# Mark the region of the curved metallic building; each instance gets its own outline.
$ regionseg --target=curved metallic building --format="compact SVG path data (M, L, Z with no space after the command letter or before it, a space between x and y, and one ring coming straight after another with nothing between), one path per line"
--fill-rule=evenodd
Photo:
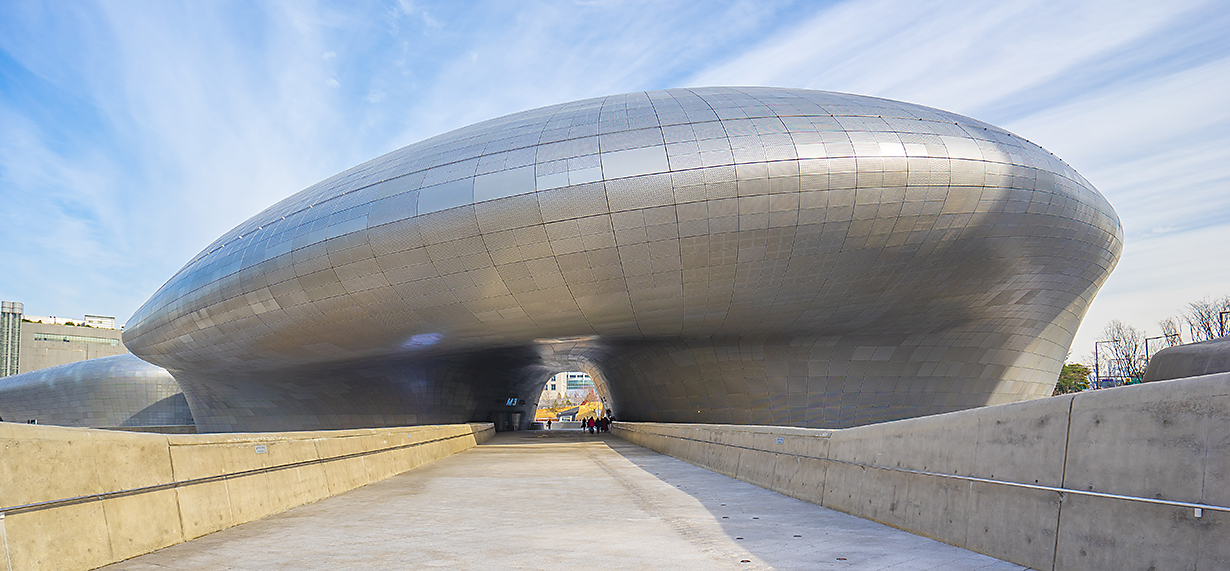
M1143 378L1144 382L1159 381L1230 372L1230 336L1210 340L1165 348L1155 353L1149 361Z
M202 431L295 429L485 420L494 412L521 411L528 420L545 378L559 370L589 371L618 417L631 420L843 427L1049 395L1073 335L1092 298L1118 260L1123 237L1118 218L1104 198L1075 171L1042 148L996 127L931 108L863 96L794 89L714 87L624 94L551 106L478 123L389 153L292 195L224 235L179 271L131 318L123 340L139 356L167 368L180 381Z
M25 422L33 420L40 424L82 427L136 427L193 425L193 419L188 405L177 383L166 370L145 362L129 353L87 360L0 378L0 418L12 422Z

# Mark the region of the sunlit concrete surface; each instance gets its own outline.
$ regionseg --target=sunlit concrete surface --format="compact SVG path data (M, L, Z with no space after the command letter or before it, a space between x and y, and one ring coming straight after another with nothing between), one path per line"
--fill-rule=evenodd
M570 568L635 569L657 568L698 569L1017 570L1022 567L783 496L610 437L594 436L570 430L503 433L488 443L396 477L351 492L104 568L110 570L419 569L553 569Z

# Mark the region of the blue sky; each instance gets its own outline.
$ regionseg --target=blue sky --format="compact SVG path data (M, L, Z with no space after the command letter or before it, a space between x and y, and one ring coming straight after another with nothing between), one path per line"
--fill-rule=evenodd
M880 96L937 107L1002 126L1041 145L1070 163L1106 195L1123 220L1127 240L1122 262L1094 303L1073 347L1073 359L1084 358L1105 323L1116 317L1156 335L1158 320L1177 313L1187 301L1230 293L1230 6L1222 1L1046 1L670 2L309 2L8 2L0 9L0 298L24 302L27 314L78 317L87 312L126 318L168 278L211 240L278 200L350 166L427 137L477 121L543 105L621 92L702 85L765 85L822 89Z

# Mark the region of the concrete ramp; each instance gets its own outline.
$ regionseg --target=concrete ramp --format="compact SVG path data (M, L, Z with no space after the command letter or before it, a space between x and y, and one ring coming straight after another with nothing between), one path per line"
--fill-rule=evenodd
M105 568L109 571L154 571L216 569L441 569L764 570L1018 570L1022 567L793 499L636 446L612 436L558 430L502 433L484 444L401 475L344 494Z

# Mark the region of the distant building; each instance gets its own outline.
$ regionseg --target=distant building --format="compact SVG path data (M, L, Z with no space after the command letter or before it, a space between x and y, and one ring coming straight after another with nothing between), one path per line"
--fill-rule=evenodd
M99 316L86 314L84 317L85 323L88 326L96 328L110 329L112 330L116 329L116 317Z
M80 319L23 315L24 305L20 302L6 302L0 307L0 377L7 376L92 359L128 353L121 339L122 331L115 328L115 317L87 315Z
M558 373L550 378L545 384L539 399L539 406L549 406L553 401L571 398L576 403L594 388L594 384L590 376L583 372L572 371Z
M581 372L568 372L557 374L555 378L564 377L566 384L567 391L583 391L587 392L594 387L594 383L588 374Z
M112 330L116 329L116 317L91 315L87 314L82 318L68 318L52 316L40 316L26 315L22 318L28 322L32 322L53 325L82 326L94 328L110 329Z
M0 305L0 377L12 375L19 373L20 333L22 314L24 308L22 302L14 302L2 301Z

